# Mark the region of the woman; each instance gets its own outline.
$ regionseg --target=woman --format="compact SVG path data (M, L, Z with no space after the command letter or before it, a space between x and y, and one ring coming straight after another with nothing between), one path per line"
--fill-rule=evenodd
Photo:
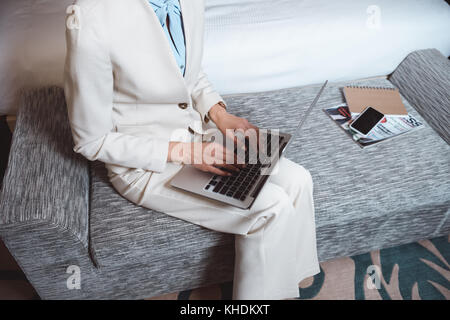
M65 89L76 152L80 153L90 160L100 160L106 164L111 183L122 196L136 204L218 231L235 234L235 267L233 299L280 299L298 297L298 282L319 272L316 247L311 175L300 166L284 158L279 161L277 174L271 176L250 210L239 209L172 188L168 183L184 164L193 164L199 169L221 175L229 174L230 170L239 170L237 163L222 164L230 153L216 144L214 155L207 157L202 150L212 145L202 141L202 135L207 128L216 127L225 134L227 129L238 130L257 129L246 120L229 114L220 95L215 92L201 68L203 37L203 22L204 0L79 0L67 10L67 53L65 73Z

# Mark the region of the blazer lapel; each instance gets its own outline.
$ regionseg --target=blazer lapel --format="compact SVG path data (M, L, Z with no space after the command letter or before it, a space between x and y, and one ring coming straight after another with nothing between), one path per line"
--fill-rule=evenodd
M171 66L173 70L173 75L176 77L177 81L181 82L183 86L186 90L186 95L189 96L187 89L186 82L186 77L189 71L190 43L189 27L190 21L190 7L187 1L180 0L180 4L182 9L183 25L185 34L186 52L186 59L185 76L184 78L179 67L177 63L167 38L162 28L159 20L150 4L147 0L140 0L145 2L145 6L148 11L153 24L156 36L159 40L160 45L158 47L162 50L166 50L167 61Z
M191 62L190 64L191 52L191 26L193 21L191 21L192 17L191 6L189 2L193 0L179 0L181 8L182 14L184 32L186 49L186 60L185 73L184 77L186 82L188 82L188 80L190 68Z

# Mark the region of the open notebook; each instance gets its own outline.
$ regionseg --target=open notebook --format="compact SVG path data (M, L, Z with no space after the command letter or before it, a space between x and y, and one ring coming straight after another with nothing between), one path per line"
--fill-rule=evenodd
M385 115L391 115L406 116L408 113L403 103L398 89L394 88L373 87L361 86L346 86L344 89L344 93L349 109L352 114L358 114L365 110L369 106L374 108Z

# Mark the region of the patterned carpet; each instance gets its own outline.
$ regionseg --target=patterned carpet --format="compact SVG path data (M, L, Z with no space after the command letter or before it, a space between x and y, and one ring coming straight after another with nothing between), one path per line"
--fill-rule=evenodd
M322 273L310 279L303 281L300 285L300 296L304 299L391 300L450 300L450 236L426 240L415 243L376 251L348 258L343 258L330 261L321 264ZM379 280L378 290L374 284L376 277Z
M438 238L376 251L356 256L336 259L321 263L321 273L313 277L306 279L299 284L299 292L302 299L322 300L326 299L337 300L378 300L382 299L405 300L415 299L432 300L450 300L450 236L444 237ZM0 239L0 300L7 299L39 299L33 288L28 282L25 276ZM184 299L231 299L232 283L224 284L169 294L151 299ZM11 136L5 117L0 117L0 186L6 163Z

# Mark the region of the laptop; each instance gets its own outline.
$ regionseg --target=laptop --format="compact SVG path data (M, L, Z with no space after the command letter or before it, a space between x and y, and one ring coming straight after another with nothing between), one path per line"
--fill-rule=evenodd
M278 139L278 144L273 145L278 156L271 156L269 162L259 160L248 162L249 156L248 152L250 149L247 140L246 145L246 166L238 172L233 172L232 176L221 176L206 172L201 171L190 165L185 165L174 177L171 181L171 185L177 188L211 199L243 209L248 209L252 206L269 177L272 171L294 137L298 135L308 116L317 103L328 82L326 81L300 121L295 131L292 135L284 133L272 133L272 131L268 131L266 142L267 142L266 153L270 155L270 150L273 150L271 143L274 139Z

